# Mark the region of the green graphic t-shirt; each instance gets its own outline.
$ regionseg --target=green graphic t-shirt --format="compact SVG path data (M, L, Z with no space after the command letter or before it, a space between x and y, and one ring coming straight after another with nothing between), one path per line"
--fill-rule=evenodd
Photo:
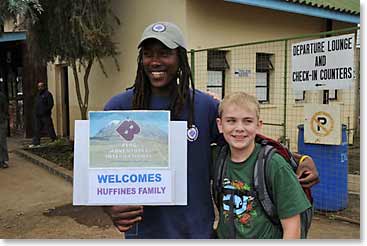
M288 218L302 212L311 206L299 183L295 174L287 162L279 154L275 154L271 160L269 172L269 178L272 196L280 219ZM265 239L278 238L282 238L282 232L281 227L273 224L267 217L258 200L250 195L235 195L234 199L235 205L233 209L234 217L234 224L236 232L236 238L251 239L260 238ZM230 160L230 155L226 158L227 166L227 174L224 178L223 183L224 188L252 191L254 166L261 146L256 143L256 148L246 161L239 163L235 163ZM228 238L230 226L232 226L230 219L229 207L228 202L231 195L223 195L223 203L220 212L220 218L218 226L218 238Z

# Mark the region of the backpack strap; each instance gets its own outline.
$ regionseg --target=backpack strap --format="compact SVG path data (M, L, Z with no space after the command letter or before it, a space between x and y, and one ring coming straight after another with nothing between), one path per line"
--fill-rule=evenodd
M278 225L280 224L280 220L278 218L277 212L271 195L268 190L269 186L267 179L267 164L270 160L274 154L278 151L272 146L267 144L266 140L261 141L261 149L258 156L254 169L254 188L257 195L257 199L258 199L266 214L269 219L273 224Z
M223 200L223 194L230 194L229 207L230 207L229 220L229 229L228 238L236 238L235 220L233 211L235 205L234 196L236 191L228 189L223 189L223 180L226 174L227 168L226 160L228 153L229 146L227 144L217 148L220 148L213 163L214 163L213 177L212 194L218 210L220 210L222 206Z
M220 149L218 161L220 161L218 170L219 170L217 180L217 184L219 188L218 190L219 192L218 200L217 201L219 205L218 207L219 209L222 205L223 201L223 196L227 190L228 189L224 190L223 186L223 182L224 178L227 174L227 165L226 161L228 154L229 147L228 144L225 145ZM231 194L229 202L229 225L228 238L234 239L236 238L235 217L233 210L234 212L235 202L235 194L233 193L229 193Z
M226 168L225 161L227 157L228 153L228 145L223 145L225 146L217 146L218 150L215 154L212 167L213 167L212 174L213 183L212 186L212 193L214 200L215 204L219 210L221 205L221 200L222 184L224 176L225 168Z
M228 222L229 220L229 225L228 238L235 239L236 237L235 219L234 211L235 201L235 197L233 193L230 197L229 204L229 217Z

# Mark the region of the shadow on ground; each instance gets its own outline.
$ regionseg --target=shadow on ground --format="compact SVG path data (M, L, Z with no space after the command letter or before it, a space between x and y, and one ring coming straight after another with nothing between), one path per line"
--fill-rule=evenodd
M61 216L66 216L74 219L77 223L85 225L89 227L96 226L100 228L107 228L111 226L111 221L109 217L104 213L102 207L86 206L74 206L71 204L67 204L62 206L56 207L52 209L49 209L42 214L48 217Z

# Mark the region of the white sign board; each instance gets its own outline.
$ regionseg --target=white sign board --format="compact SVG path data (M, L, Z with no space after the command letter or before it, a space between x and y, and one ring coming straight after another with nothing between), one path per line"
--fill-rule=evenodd
M307 143L317 144L336 145L341 145L341 132L340 109L339 105L310 104L306 104L304 110L305 117L304 126L304 142Z
M132 167L124 168L119 167L91 168L89 161L89 140L90 132L89 121L85 120L84 121L78 120L75 123L73 189L73 205L126 205L130 204L139 205L187 205L187 122L183 121L170 121L169 147L169 168L142 167L136 168ZM136 182L140 179L141 182Z
M292 44L291 58L292 68L291 78L294 91L317 90L349 89L355 76L354 59L355 34L349 34L347 35L337 36L333 37L306 41L299 43Z

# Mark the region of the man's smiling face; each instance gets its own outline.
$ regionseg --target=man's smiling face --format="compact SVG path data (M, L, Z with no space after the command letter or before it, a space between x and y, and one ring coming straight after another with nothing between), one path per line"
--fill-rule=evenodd
M156 39L149 39L144 42L142 46L143 56L142 56L144 71L151 83L152 91L157 90L163 89L167 88L174 79L176 79L179 65L179 61L177 51L177 49L170 49L158 40Z

